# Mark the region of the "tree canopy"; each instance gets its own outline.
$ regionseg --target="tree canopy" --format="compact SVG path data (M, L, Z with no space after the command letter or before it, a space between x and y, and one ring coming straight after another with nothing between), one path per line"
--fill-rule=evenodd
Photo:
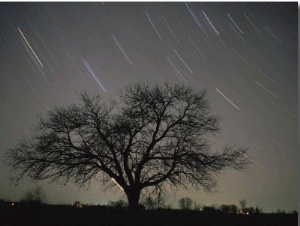
M209 192L215 187L217 175L228 167L237 170L243 170L248 163L244 155L246 150L227 147L220 151L211 151L207 136L216 134L219 130L219 118L210 112L206 90L197 91L183 85L170 85L166 83L162 86L138 83L134 85L126 87L115 100L105 101L98 94L92 95L85 93L80 95L81 103L55 108L49 111L46 117L40 116L33 136L20 142L16 147L9 150L6 155L6 161L17 173L15 178L19 179L26 175L35 180L49 179L65 183L71 181L83 186L93 179L97 179L104 184L112 180L123 189L128 198L129 208L137 209L142 189L152 188L159 191L163 190L166 185L177 188L182 187L202 188Z

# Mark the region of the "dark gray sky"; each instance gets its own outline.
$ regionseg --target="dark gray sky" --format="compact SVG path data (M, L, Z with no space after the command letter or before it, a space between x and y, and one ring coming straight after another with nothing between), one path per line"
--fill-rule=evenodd
M249 156L254 162L245 173L228 171L220 177L217 193L207 195L202 191L179 191L176 195L168 194L168 201L175 207L179 198L187 195L200 204L238 204L239 199L246 199L249 206L259 206L266 212L280 208L288 211L298 209L299 199L298 184L299 172L298 111L298 77L297 73L298 47L298 3L195 3L37 3L1 3L0 5L0 154L2 159L4 151L15 146L18 141L28 135L39 113L44 114L51 108L77 102L77 92L86 90L91 93L97 91L106 96L112 96L126 85L138 81L147 81L151 83L161 83L165 81L190 85L197 90L207 87L212 110L222 118L220 135L215 139L213 149L220 148L226 144L249 146ZM103 204L109 200L115 200L125 197L122 191L103 192L103 186L95 182L88 190L84 189L79 190L72 184L63 187L45 182L40 182L47 194L49 203L73 203L76 199L86 203ZM16 188L9 183L9 169L1 163L0 176L0 199L19 200L24 191L34 186L25 177Z

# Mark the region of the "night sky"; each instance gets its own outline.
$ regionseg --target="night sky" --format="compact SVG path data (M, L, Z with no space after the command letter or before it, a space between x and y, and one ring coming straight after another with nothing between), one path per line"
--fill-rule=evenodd
M222 118L220 135L213 139L213 150L222 148L225 144L249 147L248 157L254 162L245 172L225 171L220 177L216 193L207 195L202 191L180 191L175 194L167 194L167 202L176 208L179 198L188 196L201 205L222 204L238 204L239 199L245 199L248 206L258 206L266 212L275 211L279 208L289 211L299 208L299 190L298 91L297 61L298 57L298 2L290 3L202 3L106 3L1 3L0 5L0 155L1 161L5 151L13 147L23 138L28 136L36 121L38 113L44 114L55 106L61 106L78 101L78 93L86 90L91 93L98 92L105 97L113 96L127 85L139 81L160 84L164 82L186 84L197 90L207 88L212 111ZM92 183L89 189L80 189L72 184L63 187L43 181L37 184L42 185L47 194L49 203L65 203L70 204L79 199L82 203L105 204L110 200L126 198L121 190L103 191L105 187L96 182ZM28 178L23 178L15 188L9 181L11 174L8 167L1 163L0 176L0 199L18 201L26 190L35 187Z

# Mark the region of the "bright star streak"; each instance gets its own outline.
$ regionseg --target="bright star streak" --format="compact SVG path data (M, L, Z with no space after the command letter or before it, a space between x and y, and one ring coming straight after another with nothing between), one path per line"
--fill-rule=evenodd
M227 14L228 16L233 23L238 29L242 34L244 34L242 30L240 29L236 23L231 17L228 12Z
M246 14L244 14L244 15L252 26L260 33L261 33L259 29L254 25L252 21L248 18Z
M112 36L113 38L116 43L121 51L122 51L123 54L129 63L131 65L132 65L132 61L130 59L128 55L125 51L121 44L120 44L114 36L113 34Z
M162 17L168 28L176 40L178 43L179 41L171 28L168 23L164 16L162 16Z
M261 168L265 168L264 167L255 161L247 155L238 150L235 146L234 149L242 154L251 161L255 164Z
M280 84L273 79L261 70L259 68L260 73L265 77L271 81L275 84L281 87L281 84Z
M199 20L195 14L189 7L187 3L185 3L185 5L187 8L189 12L198 26L199 28L204 30L203 27L199 21Z
M87 68L98 84L102 89L105 93L107 92L103 85L101 83L97 76L96 76L94 72L91 68L88 63L83 60L84 63Z
M19 27L17 27L17 28L22 36L24 40L30 49L31 51L34 55L37 60L42 67L43 67L43 65L41 61L39 59L29 43L25 37L23 33Z
M207 59L199 49L197 46L189 36L189 39L192 43L196 49L202 56L206 61Z
M203 10L203 13L206 18L213 29L218 36L219 34L219 33L213 25Z
M121 51L122 51L123 54L129 63L131 65L137 70L135 71L139 71L135 64L134 63L130 58L129 56L122 46L121 43L120 44L114 36L113 34L112 36L113 38L116 43Z
M177 52L175 49L173 49L175 53L179 58L185 66L190 72L192 75L193 73L193 72L187 65L181 57Z
M111 178L112 181L123 191L125 190L118 184L114 178Z
M241 109L237 106L228 98L217 88L216 89L218 93L219 91L219 95L220 94L230 103L237 109L239 110Z
M146 11L145 12L145 13L147 17L155 31L158 36L159 36L160 40L162 40L162 38L158 32L156 28L151 19Z
M184 77L174 65L168 57L167 58L167 59L171 65L181 78L187 83L187 81Z
M279 97L269 90L259 83L259 82L256 81L254 82L266 91L276 98L280 98Z

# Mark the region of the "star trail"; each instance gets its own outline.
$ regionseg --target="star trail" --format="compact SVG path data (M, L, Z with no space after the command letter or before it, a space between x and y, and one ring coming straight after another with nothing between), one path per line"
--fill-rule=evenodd
M153 3L148 2L126 3L101 2L87 3L56 2L44 3L9 3L1 2L0 7L0 113L1 120L0 147L0 158L7 149L14 147L19 140L29 135L39 114L45 115L48 110L58 106L75 103L80 92L98 93L105 98L111 97L127 85L136 82L186 84L197 90L207 89L210 105L213 112L221 117L221 132L217 137L211 138L212 152L228 144L249 147L247 157L254 163L247 169L247 173L227 172L221 175L217 193L208 195L201 191L187 192L181 189L175 196L171 194L166 199L175 206L179 197L188 196L202 204L238 204L238 200L245 199L249 205L262 207L266 212L280 208L289 211L298 209L299 199L298 185L299 171L298 110L298 10L297 2L289 3L272 2L232 3L177 2ZM120 188L117 193L101 192L102 187L96 182L90 186L89 190L78 190L74 185L60 186L41 182L45 187L50 203L72 203L76 200L88 203L102 203L125 196ZM0 199L18 200L26 189L32 187L32 183L24 178L16 188L9 184L9 169L1 164L0 177Z

